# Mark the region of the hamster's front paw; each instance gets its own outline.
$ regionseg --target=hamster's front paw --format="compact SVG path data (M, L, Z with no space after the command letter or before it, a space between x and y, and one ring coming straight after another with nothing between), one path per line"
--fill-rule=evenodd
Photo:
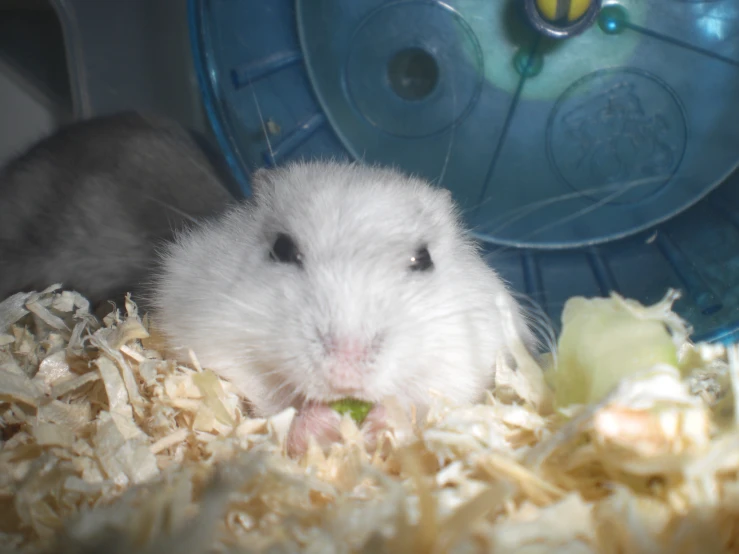
M301 456L307 450L310 436L313 436L322 448L327 448L330 444L341 440L340 425L341 420L340 415L325 404L309 404L301 408L295 416L288 431L287 442L287 454L291 457Z
M387 417L385 409L381 404L376 404L369 412L361 427L361 432L365 442L365 447L368 452L372 452L377 446L378 436L387 429Z
M290 427L287 438L287 454L291 457L297 457L305 453L308 447L310 435L315 438L319 446L325 450L329 448L331 444L342 440L340 429L341 417L338 413L325 404L310 404L301 408L295 416ZM379 435L386 427L386 420L385 409L379 404L371 408L361 427L361 433L368 451L374 450Z

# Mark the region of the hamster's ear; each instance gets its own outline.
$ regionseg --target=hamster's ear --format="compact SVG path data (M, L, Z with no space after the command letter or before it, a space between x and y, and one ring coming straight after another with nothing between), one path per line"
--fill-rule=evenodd
M435 189L436 197L434 202L436 209L449 214L458 214L459 207L456 202L452 193L449 189L441 186L436 186Z
M454 204L454 201L452 193L449 189L441 186L435 186L436 193L441 200L441 201L447 204Z
M449 202L453 202L453 197L452 192L448 189L444 187L439 187L438 189L442 197L445 201Z
M273 171L266 168L261 167L252 172L250 185L253 197L257 198L263 195L265 191L270 185Z

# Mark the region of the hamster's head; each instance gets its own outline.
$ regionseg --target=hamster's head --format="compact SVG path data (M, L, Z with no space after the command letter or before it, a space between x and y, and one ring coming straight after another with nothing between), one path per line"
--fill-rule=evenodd
M315 162L259 172L254 178L254 200L232 210L217 221L183 234L165 255L155 294L155 319L172 346L193 350L200 363L235 383L259 415L269 415L291 405L322 404L348 397L375 403L392 396L403 405L425 410L434 390L458 403L479 399L493 382L495 364L508 345L501 306L512 311L513 319L524 329L517 305L496 273L484 262L462 228L449 192L395 171L362 165Z

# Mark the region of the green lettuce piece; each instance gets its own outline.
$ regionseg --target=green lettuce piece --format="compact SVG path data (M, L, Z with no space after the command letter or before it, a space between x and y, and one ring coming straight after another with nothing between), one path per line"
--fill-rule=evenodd
M644 307L632 300L624 300L616 294L608 298L592 298L574 297L566 302L562 316L562 330L558 343L558 356L556 372L553 378L556 405L561 407L573 404L588 404L598 402L622 379L642 370L647 370L658 364L667 364L678 368L678 351L665 320L668 309L660 311Z
M373 405L372 403L350 398L346 398L328 404L330 408L342 415L349 412L351 418L359 425L363 422Z

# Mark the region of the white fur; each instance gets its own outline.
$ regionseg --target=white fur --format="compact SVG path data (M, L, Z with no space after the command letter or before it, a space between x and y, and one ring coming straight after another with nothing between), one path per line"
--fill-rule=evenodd
M202 364L235 383L259 414L268 415L303 401L331 401L337 396L328 389L326 374L329 363L318 334L332 332L368 341L380 334L384 339L374 359L361 369L364 377L361 396L372 402L390 396L423 409L429 402L429 390L439 391L459 402L475 401L493 384L495 360L507 348L495 297L502 294L526 333L518 306L496 274L482 259L461 228L449 192L392 170L360 165L316 162L260 172L255 177L255 200L232 210L218 221L183 235L166 253L154 296L157 307L155 321L173 346L192 349ZM277 231L291 234L305 258L303 268L271 261L268 256ZM435 267L431 272L410 272L410 259L420 244L427 244Z

